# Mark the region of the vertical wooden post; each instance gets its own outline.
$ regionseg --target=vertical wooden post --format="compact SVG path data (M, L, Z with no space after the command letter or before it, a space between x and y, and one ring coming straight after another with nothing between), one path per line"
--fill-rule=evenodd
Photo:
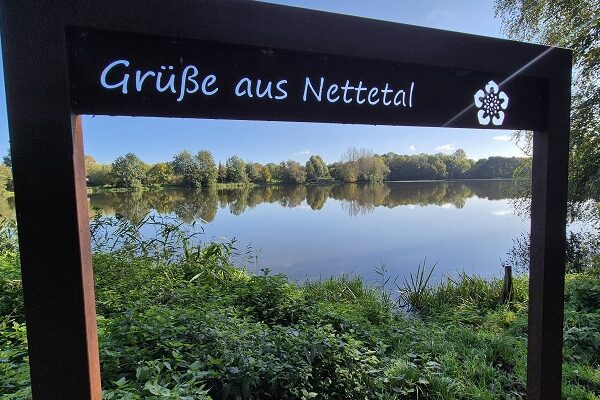
M549 126L546 132L534 132L533 151L531 220L530 274L529 291L528 364L527 384L529 400L546 400L561 399L564 287L566 234L565 230L567 203L570 104L570 69L571 61L569 56L567 65L564 69L557 66L556 78L550 81L549 94Z
M17 216L32 390L34 399L62 400L67 399L101 399L99 363L84 163L81 123L71 112L64 27L59 23L62 10L59 5L39 2L1 1L2 43Z

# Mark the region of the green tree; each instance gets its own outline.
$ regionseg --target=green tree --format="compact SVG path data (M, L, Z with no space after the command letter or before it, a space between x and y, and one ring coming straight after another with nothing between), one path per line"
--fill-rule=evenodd
M224 183L226 178L227 178L227 170L225 166L220 162L219 162L218 166L218 170L217 177L218 175L218 180L220 183Z
M170 163L160 162L155 164L149 168L146 174L146 183L151 185L155 185L164 186L171 184L175 175L173 165Z
M87 173L88 181L88 186L115 186L115 181L112 173L112 169L110 164L101 164L97 163L91 167Z
M271 170L266 166L265 165L262 169L262 174L263 176L262 181L266 183L270 182L272 181L272 177Z
M247 171L247 175L250 181L257 183L262 183L266 182L265 177L263 171L265 168L264 166L258 163L248 163L246 166Z
M218 170L213 157L209 150L202 150L197 153L194 161L200 177L200 181L202 185L207 186L211 186L216 184L218 176Z
M426 162L433 167L435 171L434 175L431 179L445 179L448 177L448 173L446 165L444 161L445 154L438 154L434 155L426 155Z
M375 155L370 156L359 159L359 163L360 177L362 181L369 182L382 182L386 177L389 174L390 170L384 161L382 157Z
M12 174L11 170L8 166L4 164L0 164L0 197L5 197L7 196L7 192L12 181Z
M118 157L112 164L111 169L111 173L118 187L132 188L133 189L138 190L142 187L146 173L147 168L146 164L133 153L128 153L124 156Z
M383 158L373 153L373 151L365 149L357 149L351 146L342 156L342 161L339 167L336 166L336 174L343 180L350 183L359 181L366 182L382 182L390 172L390 171Z
M467 176L470 178L484 179L499 178L512 178L515 170L519 167L523 165L525 158L492 156L492 157L481 159L474 163L473 167L468 171Z
M189 151L183 150L174 156L172 163L175 173L179 175L184 175L187 169L189 169L193 163L193 157Z
M473 161L467 158L466 153L463 149L458 149L451 155L443 155L442 160L446 167L447 173L447 177L454 179L458 178L462 178L467 171L473 166Z
M175 174L181 177L181 182L183 186L197 188L202 186L202 177L195 159L186 149L176 155L173 160L173 166Z
M354 147L350 147L342 156L342 164L340 170L340 175L344 181L352 183L359 180L360 173L358 163L360 156L360 151Z
M231 156L226 162L227 173L227 177L228 181L236 183L248 183L248 177L246 171L246 163L242 159L237 156Z
M573 90L571 121L570 172L569 182L570 198L574 201L584 201L591 197L600 199L600 39L600 2L596 0L495 0L495 14L502 19L504 31L512 38L574 49ZM531 136L521 134L520 137L525 136L527 142Z
M276 181L274 182L283 181L282 171L281 164L269 163L265 166L267 170L268 170L271 177L270 181Z
M400 155L393 153L388 153L382 157L390 169L390 173L387 177L388 180L436 180L448 178L449 175L445 161L450 157L441 153L433 155L428 154L408 155Z
M340 181L344 180L342 175L343 169L343 163L340 161L338 161L328 165L328 169L332 179Z
M299 162L291 160L286 161L288 162L282 162L281 165L282 173L284 182L288 183L303 184L306 180L306 172L303 166Z
M89 175L89 171L95 166L97 165L97 163L96 159L92 156L88 155L84 155L84 159L85 173L87 177Z
M12 168L12 163L10 147L7 151L7 155L3 157L3 164L10 168Z
M312 155L306 164L306 168L307 180L312 182L317 181L332 180L328 167L319 155Z

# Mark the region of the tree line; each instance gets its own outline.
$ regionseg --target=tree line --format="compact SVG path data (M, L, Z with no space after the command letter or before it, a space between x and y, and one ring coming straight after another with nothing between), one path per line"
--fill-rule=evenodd
M147 164L132 152L116 158L111 164L98 163L92 156L85 156L86 176L90 187L116 187L137 189L147 186L170 186L196 188L213 186L218 183L249 184L271 184L284 183L299 184L321 182L377 182L399 180L487 179L492 178L512 178L514 170L518 167L527 165L525 158L509 157L491 157L475 161L468 158L464 150L458 149L452 155L436 154L401 155L392 152L382 155L375 154L371 150L349 148L336 163L328 164L318 155L314 155L303 165L293 160L263 164L244 160L235 155L222 162L217 163L209 150L201 150L195 154L185 150L175 155L171 161Z

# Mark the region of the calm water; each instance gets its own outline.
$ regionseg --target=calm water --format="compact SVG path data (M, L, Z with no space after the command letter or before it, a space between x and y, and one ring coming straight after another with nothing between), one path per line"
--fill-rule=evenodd
M334 185L328 186L290 186L216 190L166 190L136 193L107 193L90 195L90 205L101 210L105 215L118 215L132 220L139 219L149 212L178 217L187 223L198 222L204 229L203 241L237 239L237 247L245 251L249 247L258 261L247 265L252 270L267 267L274 272L282 272L296 280L313 279L346 273L357 273L372 281L376 279L375 268L385 264L389 275L402 277L411 272L426 258L428 264L437 263L436 275L452 275L461 270L486 276L502 275L501 263L518 235L529 230L529 222L514 214L507 192L512 184L508 181L471 181L467 182L432 182Z

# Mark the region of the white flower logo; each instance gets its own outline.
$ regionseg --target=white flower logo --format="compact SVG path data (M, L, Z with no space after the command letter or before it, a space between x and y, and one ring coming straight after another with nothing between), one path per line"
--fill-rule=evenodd
M493 81L489 81L485 87L485 91L480 89L474 96L475 106L480 109L477 114L480 125L488 125L491 120L494 125L499 126L503 123L505 116L504 110L508 107L508 97L504 92L500 91L498 85Z

